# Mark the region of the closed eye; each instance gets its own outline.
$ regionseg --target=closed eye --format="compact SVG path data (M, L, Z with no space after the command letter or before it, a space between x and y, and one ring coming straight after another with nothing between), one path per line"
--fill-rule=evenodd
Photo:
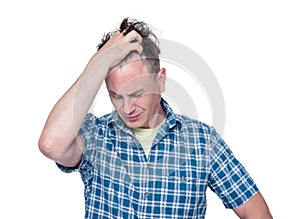
M109 96L114 99L121 99L124 98L120 95L112 91L109 91Z
M128 95L131 97L139 97L145 94L145 92L142 88L141 90L136 91Z

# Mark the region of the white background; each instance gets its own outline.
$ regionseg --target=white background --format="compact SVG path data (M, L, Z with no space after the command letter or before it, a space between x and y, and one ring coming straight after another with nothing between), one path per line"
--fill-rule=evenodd
M179 42L194 50L207 62L217 78L223 91L226 107L226 128L223 136L237 157L246 167L260 188L275 218L294 218L298 216L299 179L298 174L299 160L297 152L299 146L299 77L300 40L299 25L300 18L299 7L296 0L268 1L264 0L242 1L237 0L219 1L90 1L69 0L34 1L11 0L0 3L0 32L1 114L1 143L0 218L32 218L81 219L84 214L83 186L78 173L66 174L60 172L52 161L46 158L39 152L37 142L47 116L57 100L80 74L93 53L104 32L114 29L124 17L132 17L150 23L160 31L162 38ZM207 219L224 218L237 218L231 210L226 210L216 195L208 191ZM210 117L205 122L210 123Z

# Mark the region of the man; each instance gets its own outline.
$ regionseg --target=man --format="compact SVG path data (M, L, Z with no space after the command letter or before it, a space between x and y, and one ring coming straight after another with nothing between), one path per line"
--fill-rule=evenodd
M48 118L39 140L39 147L43 154L55 161L61 170L68 172L76 170L80 172L85 188L86 213L84 218L205 218L206 206L206 190L209 186L222 200L225 206L232 209L240 218L265 219L272 218L267 205L257 187L249 175L217 133L214 128L185 116L175 114L161 95L165 88L166 70L160 67L159 58L160 49L157 45L157 39L147 24L134 20L124 19L118 30L108 33L99 45L97 53L93 56L80 76L55 105ZM111 113L98 118L88 112L91 105L103 81L105 81L110 98L115 110Z

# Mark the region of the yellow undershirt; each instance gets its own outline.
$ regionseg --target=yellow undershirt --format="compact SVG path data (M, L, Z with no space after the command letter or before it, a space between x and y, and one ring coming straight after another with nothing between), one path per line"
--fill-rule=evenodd
M154 139L161 126L165 121L164 119L164 121L154 128L148 128L150 129L142 128L134 128L133 130L137 138L141 144L143 148L147 158L147 160L152 146L152 144Z

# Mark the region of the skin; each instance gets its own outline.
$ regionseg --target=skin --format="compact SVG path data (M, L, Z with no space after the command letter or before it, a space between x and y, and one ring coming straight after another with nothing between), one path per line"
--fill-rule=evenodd
M93 55L82 73L75 82L56 103L49 115L38 142L40 151L46 156L56 162L68 167L74 167L81 161L84 144L82 139L78 134L81 125L101 85L108 75L112 67L119 63L129 52L134 51L141 53L143 49L141 45L142 38L136 31L132 31L125 36L121 32L117 31L106 44L97 52ZM134 44L130 42L134 40Z
M265 201L261 193L259 192L255 195L249 200L242 205L237 208L233 209L239 218L244 219L271 219L273 218Z
M161 95L165 88L165 80L166 78L165 69L161 69L158 73L150 73L146 65L138 58L132 58L127 64L121 67L117 67L113 70L112 70L110 75L106 81L107 88L110 96L111 101L121 118L129 128L152 128L156 126L164 119L165 115L160 103Z
M109 41L96 53L91 58L83 72L74 83L57 102L50 113L44 127L39 140L39 148L44 155L58 163L68 167L76 167L81 160L84 146L83 141L78 134L81 125L103 81L106 80L106 83L112 103L123 121L131 128L153 128L163 120L165 115L160 103L161 94L165 88L166 73L165 69L161 69L156 76L149 72L145 64L137 56L133 56L126 64L121 67L117 65L130 51L142 52L141 37L137 32L132 31L125 36L120 32L116 31ZM261 193L257 193L255 196L239 207L233 210L240 218L247 219L271 219L272 217L267 205ZM132 39L136 42L131 43Z

